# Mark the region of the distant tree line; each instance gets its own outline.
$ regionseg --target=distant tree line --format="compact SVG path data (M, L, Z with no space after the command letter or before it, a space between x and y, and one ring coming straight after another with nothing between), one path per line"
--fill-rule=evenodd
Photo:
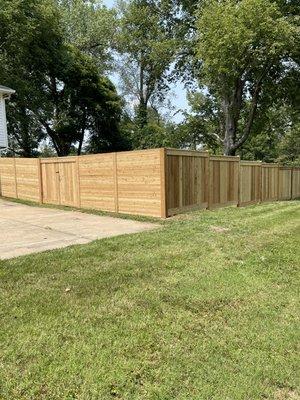
M245 159L257 159L295 164L300 162L300 6L299 0L121 0L110 10L97 0L0 0L0 83L17 90L7 107L9 126L9 156L14 154L27 157L92 153L165 146L185 148L205 148L219 154L240 155ZM181 123L174 123L174 115L180 111L171 105L172 87L178 83L187 88L190 110L185 112ZM118 91L111 80L112 76L119 80Z

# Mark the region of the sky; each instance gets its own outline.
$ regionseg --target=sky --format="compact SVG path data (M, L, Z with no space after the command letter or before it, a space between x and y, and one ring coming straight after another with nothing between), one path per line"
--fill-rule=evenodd
M188 103L186 97L186 91L182 83L178 82L178 83L171 85L169 96L171 102L172 110L170 110L170 113L174 122L178 123L183 120L183 116L182 112L178 112L174 115L177 110L188 110ZM103 4L109 8L113 7L115 0L103 0ZM118 87L118 79L116 75L110 77L114 84ZM163 110L164 114L169 110Z

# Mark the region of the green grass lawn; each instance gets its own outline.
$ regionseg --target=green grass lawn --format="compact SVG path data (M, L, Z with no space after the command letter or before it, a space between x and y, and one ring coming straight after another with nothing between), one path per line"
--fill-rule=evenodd
M59 399L104 400L109 399L206 400L300 399L299 380L299 289L300 237L300 202L293 201L254 206L192 213L170 220L154 231L96 241L92 243L0 262L0 400L43 399Z

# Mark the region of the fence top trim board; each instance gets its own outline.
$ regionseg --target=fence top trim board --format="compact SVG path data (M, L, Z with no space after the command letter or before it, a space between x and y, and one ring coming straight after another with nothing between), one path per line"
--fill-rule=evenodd
M236 161L236 162L240 161L240 156L231 156L215 155L211 155L210 158L210 160L215 161Z
M167 155L173 155L177 156L183 155L181 156L205 157L209 157L209 152L207 151L189 150L174 149L170 148L166 148L165 150Z
M276 167L280 167L280 165L276 163L267 163L263 162L262 165L264 167L268 167L272 168Z
M52 163L71 162L75 162L77 158L77 156L65 156L67 157L62 157L44 158L40 158L41 163L45 164L46 163Z
M246 160L242 160L240 161L242 165L247 166L245 165L254 166L260 166L262 165L262 161L254 161Z

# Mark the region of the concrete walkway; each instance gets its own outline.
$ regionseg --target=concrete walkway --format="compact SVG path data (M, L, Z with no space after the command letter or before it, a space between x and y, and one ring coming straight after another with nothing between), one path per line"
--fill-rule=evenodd
M86 214L79 212L58 210L49 208L33 207L21 204L0 200L0 259L6 259L22 255L53 249L65 247L75 244L82 244L90 242L97 239L114 236L139 232L157 227L155 224L141 222L96 215Z

